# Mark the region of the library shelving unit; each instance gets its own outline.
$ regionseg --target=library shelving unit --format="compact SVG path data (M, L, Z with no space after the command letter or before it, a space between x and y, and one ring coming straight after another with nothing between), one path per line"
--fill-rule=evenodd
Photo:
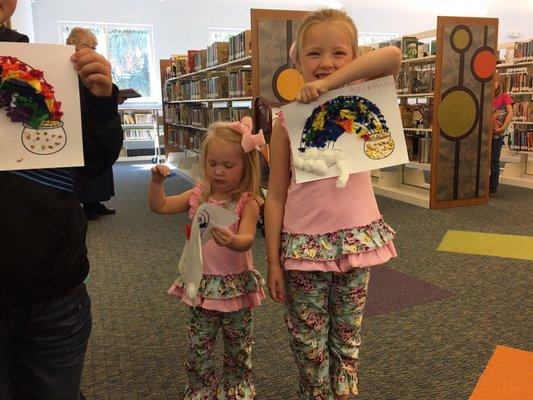
M497 18L437 17L437 31L428 31L395 39L387 43L401 47L404 58L398 80L398 96L410 162L403 165L372 172L374 191L378 194L427 208L446 208L466 205L485 204L488 200L488 177L490 157L491 119L494 74L496 61ZM409 52L414 48L418 48L414 59Z
M121 116L122 126L124 133L124 139L123 146L118 161L126 161L147 160L158 161L161 154L161 147L160 140L162 137L162 130L158 123L158 119L159 109L138 109L121 107L118 112Z
M502 150L501 161L505 164L500 177L500 182L506 184L528 188L533 188L533 67L532 40L501 45L506 51L506 62L497 66L499 75L505 78L503 80L507 85L506 89L515 102L513 106L514 115L510 131L508 146Z
M295 37L299 21L306 16L309 12L286 10L265 10L251 9L251 29L230 38L228 42L219 42L209 46L206 50L189 50L187 56L176 57L176 61L160 60L163 105L165 153L167 161L176 165L189 179L194 179L198 171L198 154L202 137L210 123L217 121L230 121L239 120L246 115L253 116L253 99L259 96L271 106L282 104L291 100L295 97L294 70L289 67L287 58L290 45Z

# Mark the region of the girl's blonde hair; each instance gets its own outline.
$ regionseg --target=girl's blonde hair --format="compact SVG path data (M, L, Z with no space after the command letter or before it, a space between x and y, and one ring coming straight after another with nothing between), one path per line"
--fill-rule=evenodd
M201 202L205 201L209 197L213 194L212 189L207 174L207 156L208 146L213 145L218 141L222 141L228 143L238 144L240 148L243 161L243 175L241 180L232 193L232 200L237 201L243 193L250 192L255 199L259 200L259 192L260 172L258 152L255 150L245 153L241 146L242 135L231 129L228 122L215 122L210 125L206 134L202 142L200 158L201 176L203 187Z
M296 53L294 56L293 63L296 63L302 53L305 35L310 27L318 23L323 23L328 22L339 23L339 25L345 28L351 37L352 48L354 59L358 54L358 32L354 22L348 14L342 10L325 8L325 9L318 10L308 15L301 23L298 30L295 49L296 49Z

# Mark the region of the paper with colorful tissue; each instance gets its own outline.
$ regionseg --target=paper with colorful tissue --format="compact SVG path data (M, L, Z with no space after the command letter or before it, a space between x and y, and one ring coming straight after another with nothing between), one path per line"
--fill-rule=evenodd
M12 43L0 43L0 170L14 170L84 166L78 77L70 58L75 51L75 46L42 44Z

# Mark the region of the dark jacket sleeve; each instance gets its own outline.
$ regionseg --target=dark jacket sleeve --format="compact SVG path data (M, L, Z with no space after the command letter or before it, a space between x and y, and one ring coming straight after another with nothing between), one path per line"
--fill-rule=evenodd
M114 84L111 97L100 97L93 95L80 81L80 98L82 114L82 126L85 166L79 169L83 175L90 177L96 177L112 166L118 157L123 141L123 132L117 104L118 89Z

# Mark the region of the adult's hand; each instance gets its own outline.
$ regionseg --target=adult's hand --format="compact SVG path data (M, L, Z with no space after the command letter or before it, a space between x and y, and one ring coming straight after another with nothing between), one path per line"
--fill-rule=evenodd
M83 84L93 95L103 97L111 96L112 92L112 88L111 65L104 57L92 49L88 48L78 49L72 56L71 60Z

